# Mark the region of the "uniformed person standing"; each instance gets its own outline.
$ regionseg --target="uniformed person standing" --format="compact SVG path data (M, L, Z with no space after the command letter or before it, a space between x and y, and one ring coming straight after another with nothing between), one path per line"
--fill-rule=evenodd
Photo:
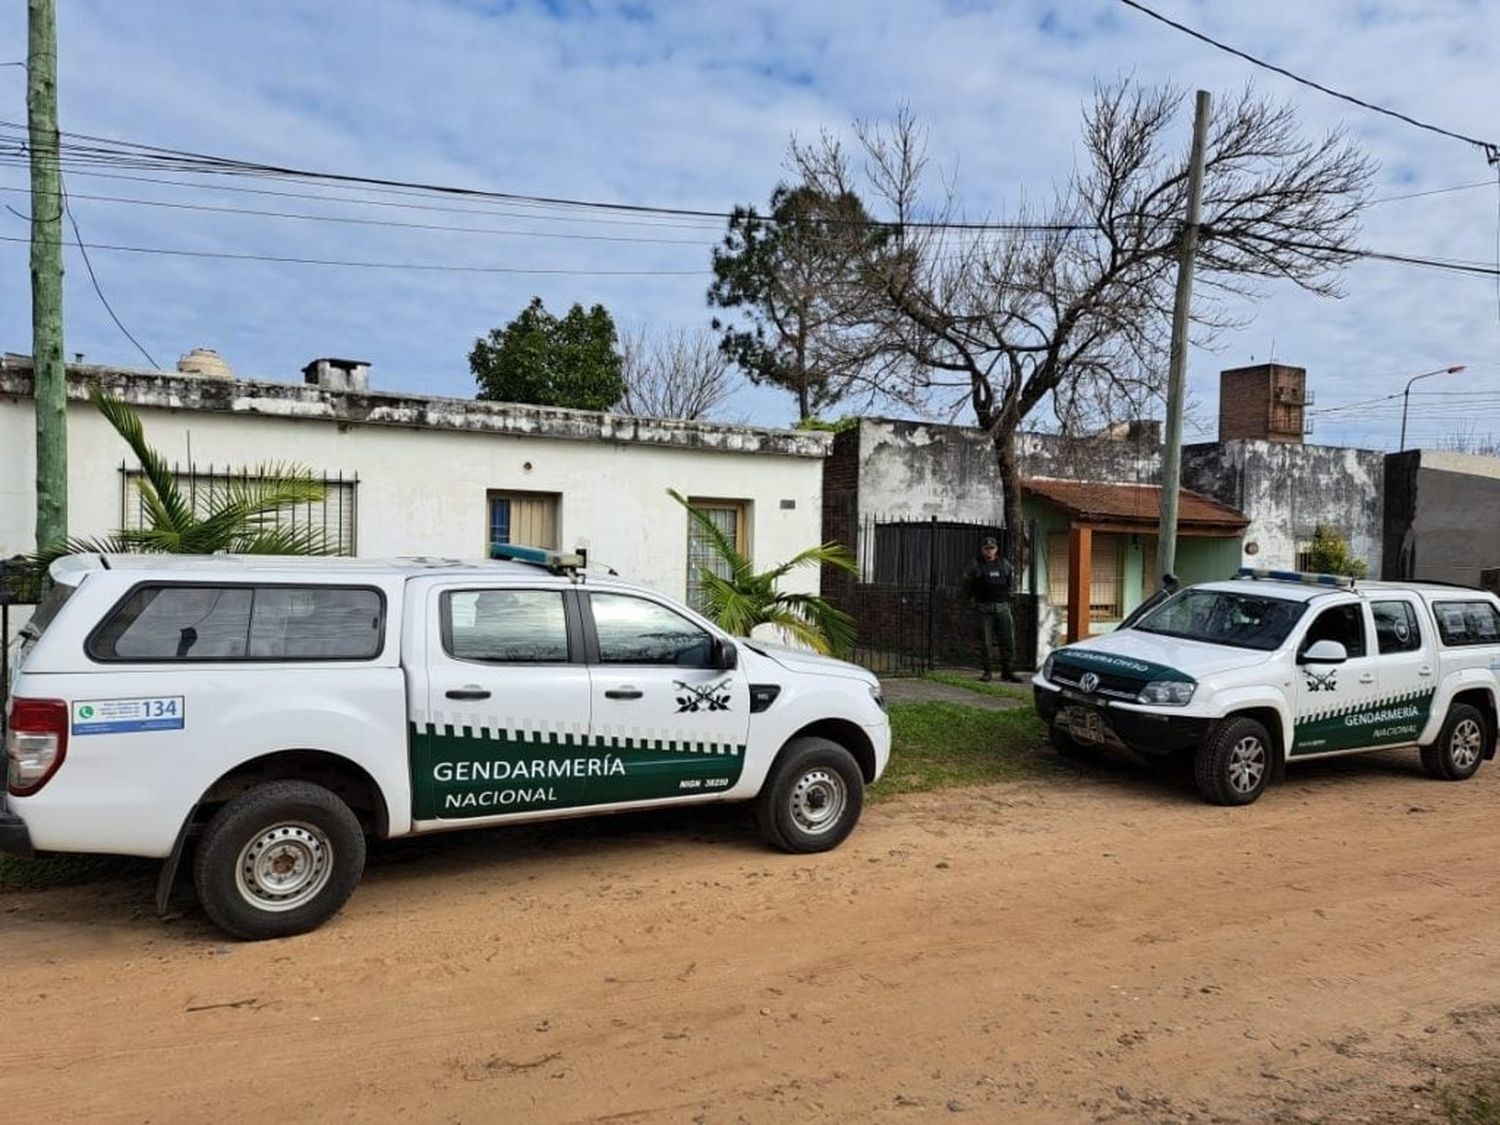
M998 647L1002 679L1020 681L1013 668L1015 656L1013 615L1010 600L1013 582L1013 568L1008 560L1000 556L997 539L987 536L982 542L978 557L969 563L965 571L965 582L974 606L980 642L983 673L979 679L987 681L993 680L994 650Z

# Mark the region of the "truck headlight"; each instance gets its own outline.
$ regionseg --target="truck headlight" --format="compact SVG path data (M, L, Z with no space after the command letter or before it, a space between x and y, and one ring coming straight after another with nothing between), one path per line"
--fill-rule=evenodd
M1139 703L1172 706L1185 706L1192 700L1197 684L1192 682L1170 681L1154 681L1146 684L1141 690L1137 698Z
M1040 670L1042 678L1049 682L1052 680L1052 674L1054 662L1054 655L1050 653L1045 659Z
M888 710L886 700L878 682L869 685L869 691L873 700L880 709L884 712Z

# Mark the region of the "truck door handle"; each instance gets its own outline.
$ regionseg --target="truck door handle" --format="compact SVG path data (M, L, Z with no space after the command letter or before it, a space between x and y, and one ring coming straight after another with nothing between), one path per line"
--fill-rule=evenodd
M481 700L490 698L492 693L488 690L477 687L467 687L445 691L446 697L455 700Z
M1373 683L1375 679L1374 673L1366 672L1359 676L1359 682L1364 684Z
M1432 667L1425 665L1418 667L1418 674L1421 676L1431 676L1433 673Z
M607 699L632 700L641 698L644 694L641 690L629 687L606 690L605 695Z

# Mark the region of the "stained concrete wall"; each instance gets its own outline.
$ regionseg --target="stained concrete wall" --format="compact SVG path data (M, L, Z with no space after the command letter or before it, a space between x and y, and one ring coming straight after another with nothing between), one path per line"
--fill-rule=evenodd
M1183 455L1183 485L1237 508L1252 520L1245 533L1243 566L1293 569L1298 550L1306 546L1318 524L1330 525L1347 540L1352 554L1365 562L1370 576L1381 575L1384 555L1385 455L1377 451L1338 447L1239 440L1185 447Z
M1500 566L1500 458L1423 450L1391 455L1386 461L1390 486L1386 501L1386 577L1451 582L1478 586L1485 569Z
M149 441L169 459L239 469L276 461L300 462L315 471L358 476L356 552L362 556L427 555L480 558L488 547L487 494L490 489L557 493L561 546L588 548L592 557L677 598L685 596L687 516L666 491L748 503L749 549L756 563L775 564L821 540L822 461L832 439L822 434L627 418L597 413L389 394L342 392L310 386L92 368L69 373L69 530L77 536L103 535L119 527L122 513L122 465L129 450L85 398L87 381L97 378L139 410ZM33 550L35 441L30 372L9 362L0 367L0 558ZM788 574L784 588L796 592L817 592L817 571Z

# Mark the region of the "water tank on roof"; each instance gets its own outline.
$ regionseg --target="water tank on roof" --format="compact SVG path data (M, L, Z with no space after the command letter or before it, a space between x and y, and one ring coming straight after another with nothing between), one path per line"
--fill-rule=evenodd
M215 350L201 347L193 349L178 359L177 371L181 373L205 377L231 380L235 377L232 368Z

